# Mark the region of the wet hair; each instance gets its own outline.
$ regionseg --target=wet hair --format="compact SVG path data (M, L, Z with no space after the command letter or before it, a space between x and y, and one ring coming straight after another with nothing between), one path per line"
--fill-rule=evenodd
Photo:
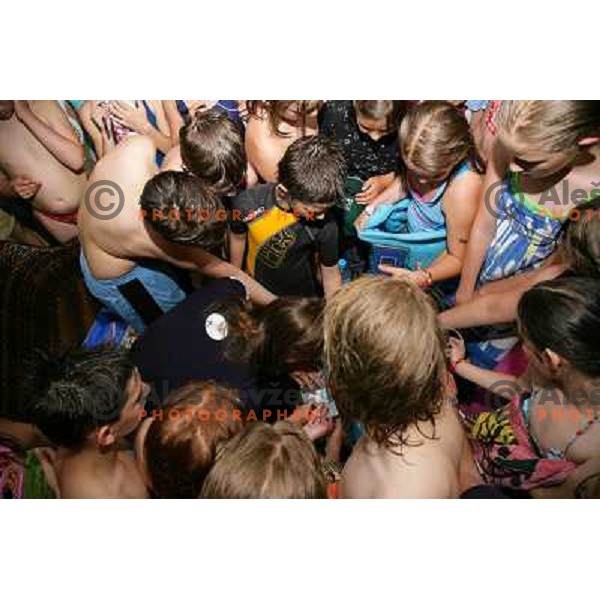
M329 384L342 418L347 422L354 420L361 422L372 439L377 443L392 449L408 443L407 428L425 420L433 424L444 400L446 369L444 355L444 340L431 299L412 283L381 276L373 277L365 276L342 288L327 302L324 318L325 369L328 374Z
M291 125L300 128L302 135L306 134L308 115L316 109L320 110L324 101L296 100L248 100L245 104L250 117L259 118L266 116L273 132L280 137L288 137L288 134L280 130L280 126L283 122L287 122ZM297 118L291 122L286 118L286 113L291 108L296 108Z
M519 326L522 336L540 351L551 350L567 361L574 370L590 378L600 377L600 279L574 276L562 276L552 280L537 284L523 295L518 306L518 314Z
M275 378L296 371L314 372L320 370L323 350L323 336L322 319L324 300L319 298L280 297L266 306L250 306L239 304L228 309L226 319L229 325L229 334L225 353L230 360L243 364L253 364L260 378Z
M503 101L499 118L499 134L502 140L516 149L525 144L544 154L569 152L576 156L579 150L578 142L587 137L600 135L600 100L513 100L515 101Z
M600 194L587 202L579 205L569 213L569 217L563 224L562 241L559 245L561 256L571 270L577 274L593 277L600 277Z
M184 166L199 178L218 195L234 194L238 191L244 179L247 167L247 163L242 132L239 126L231 121L226 114L217 109L205 110L201 108L196 111L189 123L183 126L180 131L180 146L181 156Z
M386 119L386 124L390 131L395 130L399 127L403 117L406 112L406 102L397 100L354 100L353 103L356 114L368 119L377 120Z
M239 434L225 445L219 452L214 466L207 477L200 498L217 499L326 499L326 486L320 460L313 444L299 426L287 421L280 421L271 425L263 422L251 423Z
M465 160L470 160L472 166L475 171L481 171L474 140L468 122L460 110L447 101L427 101L412 107L403 119L399 131L399 142L402 159L401 163L409 162L428 178L435 181L446 180L457 167ZM402 165L401 175L406 185L406 167Z
M278 165L278 180L287 190L289 196L292 201L300 201L309 206L332 206L343 197L346 174L346 167L344 158L336 142L324 136L319 135L296 139L288 148Z
M149 226L166 240L175 243L187 245L197 245L207 249L219 248L224 242L226 233L226 211L214 192L193 174L185 172L167 171L156 175L145 184L140 199L140 206L144 213L144 219Z
M156 496L163 498L197 498L207 475L214 462L218 446L242 430L243 423L238 395L233 390L219 386L213 382L198 382L189 384L176 390L169 395L162 406L163 417L153 420L148 429L144 443L144 452L149 484Z
M91 350L79 348L69 352L63 356L48 362L44 367L48 384L33 407L33 422L50 442L58 446L70 448L80 448L88 436L99 427L116 423L127 400L126 391L127 384L134 372L135 365L129 352L121 349L113 348L100 348Z

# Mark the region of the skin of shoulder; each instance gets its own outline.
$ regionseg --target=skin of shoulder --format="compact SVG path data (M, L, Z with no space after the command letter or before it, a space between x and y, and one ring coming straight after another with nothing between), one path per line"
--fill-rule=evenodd
M269 123L266 118L262 119L257 117L253 117L249 119L246 129L246 134L245 147L249 162L257 173L267 182L277 182L277 166L284 154L288 146L294 141L293 137L284 137L278 136L272 131Z
M84 203L82 203L82 211L81 228L85 237L88 231L101 231L110 237L113 232L122 237L123 231L132 233L139 229L141 224L139 217L139 198L144 186L157 172L154 160L156 148L152 141L144 136L132 136L100 160L92 172L88 184L88 189L99 181L108 181L119 187L125 198L124 208L110 220L103 220L97 219L90 215ZM100 197L94 194L91 198L97 197L100 202ZM105 188L112 187L110 183Z
M111 468L106 468L104 461L98 461L96 454L91 451L86 451L65 460L58 472L60 490L62 498L80 499L112 499L147 498L148 494L141 476L138 471L133 458L123 451L119 452L119 460L115 460Z
M414 448L405 448L402 455L393 453L389 450L369 443L369 449L363 444L355 449L343 472L340 484L340 497L347 498L449 498L458 497L459 485L456 467L441 449L423 451L426 445Z

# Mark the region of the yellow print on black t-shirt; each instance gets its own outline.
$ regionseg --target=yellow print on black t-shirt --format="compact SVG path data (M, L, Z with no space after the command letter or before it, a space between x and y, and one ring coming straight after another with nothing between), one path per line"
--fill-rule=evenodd
M285 229L272 236L267 243L260 248L259 253L260 260L264 266L273 269L279 269L285 260L288 250L293 246L297 239L297 235L292 229Z

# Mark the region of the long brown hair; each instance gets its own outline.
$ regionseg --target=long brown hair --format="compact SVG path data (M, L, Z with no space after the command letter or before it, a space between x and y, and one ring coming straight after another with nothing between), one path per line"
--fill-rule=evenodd
M390 130L398 128L407 109L407 105L406 101L394 100L353 100L354 108L357 114L369 119L377 120L385 118L388 126Z
M600 194L588 202L579 205L569 213L569 217L563 225L563 240L559 252L570 269L580 275L595 277L600 276Z
M288 122L285 118L286 111L295 105L296 106L297 120L290 124L301 129L302 136L306 135L308 115L316 108L320 110L324 101L300 100L248 100L246 103L247 110L250 117L261 118L264 116L268 119L272 130L277 135L283 137L288 137L288 134L280 130L280 125L284 122Z
M412 107L402 120L399 131L399 141L403 167L401 175L406 185L406 164L407 160L434 181L445 179L467 158L475 171L481 172L481 162L478 157L475 144L469 125L461 111L447 101L427 101Z
M324 300L317 298L280 297L268 305L250 307L240 304L224 308L229 326L228 342L225 352L227 357L234 362L254 364L260 377L276 377L296 371L318 371L321 365L323 345L323 326L322 317Z

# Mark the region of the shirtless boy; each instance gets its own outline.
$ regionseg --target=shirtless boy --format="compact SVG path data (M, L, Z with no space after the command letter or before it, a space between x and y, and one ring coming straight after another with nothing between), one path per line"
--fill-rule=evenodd
M36 101L17 100L13 101L0 101L0 197L13 199L14 203L31 202L34 216L57 241L66 242L77 235L77 210L85 188L86 176L84 172L84 149L77 134L57 101Z
M265 304L275 298L242 271L207 251L222 243L226 232L226 223L223 219L223 208L215 192L197 177L188 172L169 171L158 174L155 162L155 145L146 136L136 136L126 140L98 162L90 177L86 195L80 211L79 228L82 246L81 265L86 284L91 293L141 333L150 322L182 301L186 294L172 267L198 271L209 277L235 276L244 282L253 300ZM208 218L197 218L201 209ZM221 146L221 155L231 149ZM240 174L246 168L242 163Z
M147 498L147 491L133 456L123 440L137 428L140 411L150 388L143 382L128 353L118 349L81 350L77 349L61 360L51 383L34 410L36 425L56 449L52 456L45 454L55 475L57 498Z
M479 481L467 439L450 400L449 379L445 364L443 339L428 297L411 283L380 277L364 277L341 289L329 302L325 311L325 357L330 387L343 420L360 422L365 430L344 468L340 488L341 498L453 498Z

